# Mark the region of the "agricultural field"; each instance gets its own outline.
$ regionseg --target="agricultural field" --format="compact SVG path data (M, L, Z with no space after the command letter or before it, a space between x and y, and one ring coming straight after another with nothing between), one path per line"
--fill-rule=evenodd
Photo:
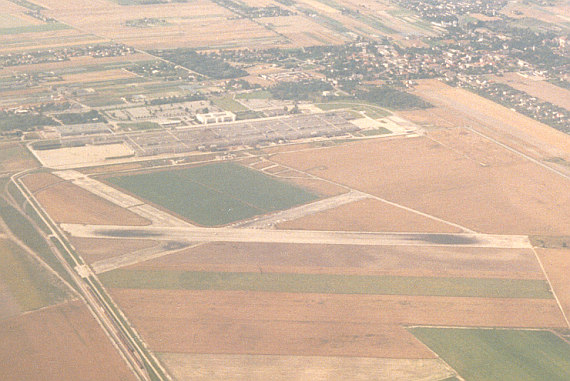
M31 155L28 150L18 143L0 143L0 172L17 172L25 169L37 167L37 163Z
M65 301L69 297L69 293L63 283L22 249L12 242L5 239L0 239L0 318L5 319L23 312L35 310Z
M303 293L334 294L406 295L467 297L548 299L552 297L545 280L526 280L479 278L463 278L382 276L360 275L268 273L197 272L148 270L115 270L101 275L101 280L110 288L140 289L222 290Z
M140 263L131 268L139 270L150 270L207 271L246 272L250 273L261 270L265 273L317 274L370 275L425 277L472 278L475 273L478 278L539 280L545 278L531 249L498 249L395 246L375 247L336 245L313 245L250 243L225 243L221 242L206 244L177 253ZM132 245L131 240L124 245ZM227 252L233 253L228 257Z
M199 224L208 226L221 225L277 210L285 209L315 200L318 196L295 186L271 178L260 173L235 164L222 163L177 170L165 171L105 178L108 182ZM164 193L166 187L172 191Z
M380 380L420 380L425 379L442 380L454 374L440 359L393 359L358 357L293 356L249 355L207 354L159 353L159 358L171 370L174 377L181 380L188 379L203 381L235 381L240 380L263 381L269 379L277 381L295 380L322 381L338 378L359 381L369 380L371 376Z
M247 19L238 19L227 22L233 13L224 8L206 0L191 1L184 3L176 3L124 6L105 0L90 1L76 0L69 2L62 2L55 0L42 0L41 4L50 9L44 13L81 30L143 49L188 47L197 48L270 46L276 43L285 42L282 37L270 30ZM129 21L135 19L144 19L145 17L166 20L162 24L146 28L129 27ZM137 17L132 17L135 10Z
M435 352L447 363L451 366L466 380L480 381L487 380L567 380L570 376L570 344L550 331L542 331L474 329L430 328L417 327L409 330Z

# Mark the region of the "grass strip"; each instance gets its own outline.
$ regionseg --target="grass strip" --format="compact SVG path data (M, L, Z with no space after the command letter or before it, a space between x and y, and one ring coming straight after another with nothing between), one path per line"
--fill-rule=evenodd
M552 298L547 282L542 280L463 278L383 276L324 274L262 273L204 272L149 270L132 270L118 269L101 275L100 279L109 288L212 290L231 290L277 292L337 294L415 295L432 296L507 298L524 298L547 299Z

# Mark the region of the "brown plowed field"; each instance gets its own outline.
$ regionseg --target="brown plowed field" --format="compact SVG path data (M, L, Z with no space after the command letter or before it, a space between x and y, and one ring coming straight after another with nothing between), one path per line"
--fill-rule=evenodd
M114 225L133 225L138 226L145 225L149 225L150 221L97 196L75 185L66 182L62 182L41 190L35 194L36 198L42 205L50 216L58 223L74 223L91 224Z
M112 289L111 294L153 350L172 352L213 353L233 353L331 355L341 354L357 356L367 352L378 357L406 357L411 358L425 356L424 348L417 346L398 327L409 325L467 326L478 327L566 327L555 300L405 296L296 294L282 293L229 291L142 290ZM335 350L336 345L342 347L341 351Z
M396 232L460 232L461 230L452 226L391 205L375 199L365 199L340 206L337 208L306 216L296 220L284 222L276 226L281 229L292 229L338 231L363 231Z
M570 282L568 277L570 273L570 250L566 249L535 249L542 263L551 283L552 287L562 306L567 317L570 318Z
M0 322L0 367L3 380L95 380L135 380L127 366L85 307L75 302L26 314Z
M257 272L261 270L265 272L296 273L320 273L343 274L445 277L468 277L520 279L545 279L532 250L510 249L496 249L394 246L378 247L323 245L268 244L258 243L211 243L132 266L131 268L197 271Z
M481 232L503 234L540 234L544 232L554 235L568 233L570 217L570 194L567 190L569 181L521 157L515 157L506 150L494 150L493 143L476 136L467 136L469 144L462 143L463 136L458 134L456 146L445 146L427 137L392 139L376 139L329 148L278 154L272 160L354 188L441 218ZM496 153L495 165L480 162L480 153L485 152L487 148Z
M155 246L159 243L149 240L137 240L103 239L81 238L71 238L71 242L85 261L88 263L92 263L100 260L107 259L126 254Z

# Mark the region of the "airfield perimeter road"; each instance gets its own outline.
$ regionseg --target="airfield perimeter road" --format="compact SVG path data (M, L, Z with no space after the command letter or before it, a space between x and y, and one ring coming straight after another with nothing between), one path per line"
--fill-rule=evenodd
M414 233L353 232L347 231L274 230L226 228L171 227L155 226L116 226L72 224L61 224L62 229L74 237L97 238L146 239L191 243L202 242L247 242L270 243L323 244L378 246L447 246L474 247L513 248L531 248L528 236L512 235L495 235L471 233L446 234Z

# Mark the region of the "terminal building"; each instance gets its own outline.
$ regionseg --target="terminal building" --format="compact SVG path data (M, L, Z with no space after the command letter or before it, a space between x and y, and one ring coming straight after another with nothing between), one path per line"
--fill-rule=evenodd
M199 122L203 124L221 123L228 122L232 122L236 121L236 116L233 112L225 111L223 112L219 112L204 114L197 114L196 117Z

